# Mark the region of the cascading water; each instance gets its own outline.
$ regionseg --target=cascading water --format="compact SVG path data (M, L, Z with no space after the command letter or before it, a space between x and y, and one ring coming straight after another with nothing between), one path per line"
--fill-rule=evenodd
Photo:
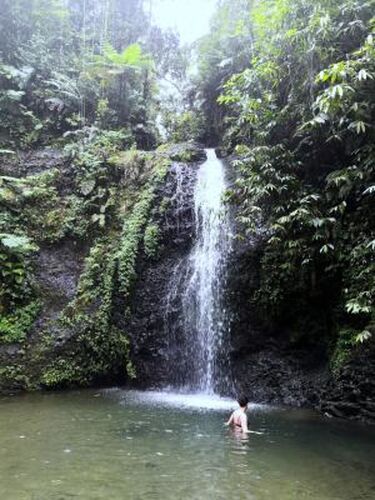
M226 188L224 164L217 158L214 149L206 149L207 159L199 168L194 193L194 211L196 238L195 243L187 259L177 263L172 276L167 301L167 311L178 311L181 320L176 321L176 313L172 321L167 317L166 324L168 329L175 331L171 342L175 345L171 350L175 368L174 384L192 390L208 393L213 393L228 389L228 368L227 357L223 348L228 328L228 320L223 301L227 263L231 247L231 231L228 211L222 199ZM176 304L171 309L171 303Z

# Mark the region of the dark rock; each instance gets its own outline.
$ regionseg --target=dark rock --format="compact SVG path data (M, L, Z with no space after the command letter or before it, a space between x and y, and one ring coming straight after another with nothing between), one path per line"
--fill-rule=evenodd
M261 227L256 237L250 242L235 241L227 286L226 300L232 313L230 354L235 392L246 392L252 401L303 407L313 407L330 416L371 421L374 410L374 384L371 377L374 373L368 350L364 359L343 367L340 374L335 375L330 371L328 356L324 345L293 344L285 327L279 328L261 315L254 304L253 296L259 285L260 258L263 250L263 235ZM135 384L144 387L159 387L168 385L173 378L169 367L173 366L176 371L190 369L181 361L182 366L176 366L177 361L188 348L181 336L173 350L168 340L168 327L165 323L166 307L170 307L169 316L175 318L175 331L179 331L179 311L174 304L166 304L172 273L178 262L183 266L192 244L192 237L194 233L193 216L193 192L196 168L176 162L171 169L166 183L159 193L159 198L169 199L168 208L159 222L162 229L162 251L156 261L150 261L145 255L141 258L138 268L139 279L135 287L130 321L125 320L121 312L121 300L118 296L115 315L118 326L130 334L132 349L132 358L139 376ZM229 178L234 181L234 174L229 171Z
M220 147L215 148L215 150L217 157L221 159L223 158L227 158L229 154L227 150L223 147L222 146Z
M35 263L36 284L40 292L41 297L43 301L43 312L38 320L38 328L42 328L46 323L56 319L64 307L74 298L78 282L79 277L82 271L84 258L87 252L87 247L85 243L78 243L75 241L67 240L56 244L42 247L36 258Z
M18 154L7 157L1 158L0 165L0 175L4 175L8 176L17 177L33 175L49 170L53 168L64 169L67 163L67 160L62 151L57 149L49 148L38 150L32 150L19 152Z
M21 348L19 344L0 345L0 367L9 367L13 370L22 369L23 373L29 374L21 377L13 376L5 380L0 380L0 392L8 392L25 388L32 377L38 378L43 365L48 364L57 354L59 349L77 333L72 330L61 326L57 319L64 308L75 295L79 277L83 268L83 263L87 250L87 244L66 240L54 245L42 245L34 260L35 278L34 284L38 291L38 299L41 304L41 311L28 336L26 345ZM39 360L38 353L43 343L43 335L47 332L53 343L52 348Z
M175 266L184 261L189 253L193 241L194 231L194 203L193 196L198 163L189 164L176 162L171 167L166 181L157 194L156 206L162 205L163 200L167 202L165 211L154 212L154 219L161 231L159 244L160 248L158 259L150 259L144 253L139 260L137 272L138 278L132 297L130 320L123 315L124 305L120 296L115 297L114 319L116 326L128 334L131 341L131 357L138 376L134 384L143 387L160 387L170 384L171 377L170 368L177 353L171 351L167 329L165 322L166 309L169 305L166 300L171 284L171 279ZM176 321L180 321L178 311L175 311Z

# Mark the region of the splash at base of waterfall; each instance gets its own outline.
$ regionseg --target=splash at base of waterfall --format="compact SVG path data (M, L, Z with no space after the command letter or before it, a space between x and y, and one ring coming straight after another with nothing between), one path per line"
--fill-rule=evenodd
M182 409L209 410L217 410L231 412L237 407L236 401L230 398L220 396L216 394L198 393L193 393L177 392L172 389L170 390L166 389L162 391L154 390L143 391L133 390L125 390L118 388L113 388L102 390L105 394L121 400L125 399L129 402L157 406L168 406ZM251 403L249 405L249 411L270 411L273 407L270 405Z

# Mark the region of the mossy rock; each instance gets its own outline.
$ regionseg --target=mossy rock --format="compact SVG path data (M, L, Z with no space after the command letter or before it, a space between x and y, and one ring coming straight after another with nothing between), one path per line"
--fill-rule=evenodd
M201 145L194 143L180 143L176 144L165 144L161 146L157 149L157 152L167 156L173 161L180 162L188 163L193 162L200 162L206 160L206 154L203 147Z

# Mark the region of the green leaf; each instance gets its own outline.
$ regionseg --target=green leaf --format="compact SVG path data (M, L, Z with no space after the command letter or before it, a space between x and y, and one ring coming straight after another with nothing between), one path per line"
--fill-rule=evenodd
M94 189L96 185L96 181L95 178L93 178L91 179L85 180L81 182L80 189L81 193L85 196L89 195Z
M352 314L367 314L371 312L371 307L367 305L363 304L362 304L356 299L352 299L346 303L345 306L346 311Z
M375 185L372 185L368 187L363 193L364 194L362 195L371 194L375 193Z
M26 253L37 250L37 246L26 236L21 236L13 234L0 233L0 241L2 245L6 247L12 251L22 253Z
M10 90L6 90L5 93L6 96L10 99L16 102L20 102L22 98L25 94L25 92L23 91Z
M334 245L330 244L325 244L320 248L319 252L323 254L328 254L329 252L334 250Z
M16 153L15 151L7 149L0 149L0 155L15 155Z
M371 332L367 331L369 330L364 330L356 336L355 341L358 343L362 343L370 339L372 336Z

